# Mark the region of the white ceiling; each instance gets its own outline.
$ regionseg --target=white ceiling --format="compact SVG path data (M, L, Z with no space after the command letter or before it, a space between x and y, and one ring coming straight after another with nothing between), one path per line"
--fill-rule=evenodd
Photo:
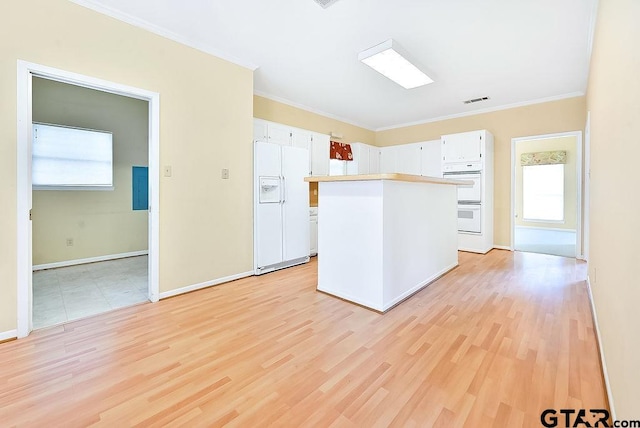
M579 95L586 90L592 32L596 0L340 0L325 10L312 0L136 0L71 0L78 3L251 68L255 68L254 89L255 93L375 130L489 109ZM436 83L407 91L357 60L358 53L389 38L398 42ZM489 95L490 100L467 106L461 101Z

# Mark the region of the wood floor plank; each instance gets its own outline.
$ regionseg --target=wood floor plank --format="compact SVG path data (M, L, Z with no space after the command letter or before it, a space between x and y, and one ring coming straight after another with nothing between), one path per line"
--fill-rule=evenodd
M449 427L538 426L541 411L547 408L606 408L606 398L585 281L586 264L569 258L494 250L485 256L460 252L460 266L383 315L316 291L318 261L257 277L246 278L151 304L135 306L32 333L27 339L0 343L0 426L271 426L444 426Z

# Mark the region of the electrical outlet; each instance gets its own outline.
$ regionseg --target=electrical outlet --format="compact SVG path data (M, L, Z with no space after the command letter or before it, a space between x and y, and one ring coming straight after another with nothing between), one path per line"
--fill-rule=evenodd
M229 169L224 168L223 170L222 168L221 175L222 179L229 179Z
M164 173L164 177L171 177L172 175L172 167L169 165L165 165L163 168Z
M73 238L67 238L66 241L66 245L68 246L72 246L74 245L74 241Z

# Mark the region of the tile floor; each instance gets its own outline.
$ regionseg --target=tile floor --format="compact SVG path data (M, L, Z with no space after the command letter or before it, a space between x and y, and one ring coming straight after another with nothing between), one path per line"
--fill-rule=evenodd
M559 230L548 230L532 228L515 227L514 246L516 251L532 252L553 255L576 258L576 234L575 230L558 231Z
M147 301L148 287L148 271L147 265L148 255L39 271L33 272L33 328L37 329Z

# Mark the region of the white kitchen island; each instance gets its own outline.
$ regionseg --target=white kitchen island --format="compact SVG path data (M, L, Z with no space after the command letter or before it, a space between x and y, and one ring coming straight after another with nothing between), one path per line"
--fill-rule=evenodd
M306 177L305 181L318 183L318 290L381 312L386 311L458 265L457 238L457 185L471 184L465 181L401 174L375 174L365 175L318 177Z

